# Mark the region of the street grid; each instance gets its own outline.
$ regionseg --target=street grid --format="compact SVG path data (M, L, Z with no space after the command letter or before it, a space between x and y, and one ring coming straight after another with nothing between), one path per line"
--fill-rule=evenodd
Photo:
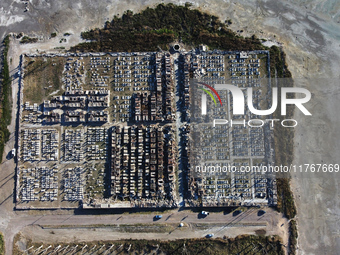
M274 177L261 173L207 174L203 177L194 175L198 157L202 159L199 165L210 167L216 165L251 166L265 164L273 160L268 152L271 148L271 135L268 124L260 128L246 128L241 125L230 127L221 125L214 128L197 115L200 99L192 83L193 79L209 84L230 83L242 88L250 86L254 88L254 108L264 107L261 98L270 96L270 88L261 84L261 79L268 76L269 53L265 51L243 52L230 52L208 51L202 46L199 51L183 52L172 54L165 52L133 53L39 54L24 55L22 59L22 92L26 101L20 104L20 132L18 154L17 208L72 208L81 206L86 208L145 207L177 207L182 200L189 206L272 205L276 203L276 186ZM37 83L31 66L38 63L48 68L55 66L59 62L64 63L59 87L46 87L51 93L45 96L40 103L35 103L33 98L25 95L25 91L45 86ZM233 100L230 92L220 91L223 106L213 107L212 101L208 101L209 112L217 117L238 118L231 113ZM34 178L43 166L54 171L45 172L45 178L53 180L53 190L46 189ZM187 182L188 192L177 193L179 182ZM246 117L259 117L251 115L247 108ZM29 74L25 72L27 65L31 65ZM176 158L182 158L182 163L178 165ZM181 172L181 179L176 175L176 171Z

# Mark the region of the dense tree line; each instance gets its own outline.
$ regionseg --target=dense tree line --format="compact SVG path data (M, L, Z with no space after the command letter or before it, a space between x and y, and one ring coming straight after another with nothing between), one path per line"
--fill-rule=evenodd
M4 149L4 144L8 141L10 134L9 130L7 128L11 121L11 100L10 102L11 94L11 82L8 63L7 58L9 46L9 35L3 40L4 48L2 59L3 64L0 76L1 85L0 90L0 104L1 108L0 117L0 162L2 162L2 156Z
M5 252L5 247L3 234L0 232L0 255L3 255Z
M275 150L276 151L275 160L276 165L282 165L287 166L291 164L293 160L294 150L294 129L284 127L280 125L276 125L274 130ZM296 209L293 194L290 188L290 178L289 174L281 173L277 175L277 186L278 202L277 209L285 215L289 219L296 217ZM274 46L270 48L270 52L271 64L270 62L271 76L274 78L282 78L277 80L277 87L293 87L294 85L291 75L285 60L286 57L284 52L279 47ZM287 108L287 112L286 119L293 119L294 109L292 105L288 105ZM273 116L276 119L280 119L281 105L279 105ZM289 94L288 97L293 98L294 94Z
M160 4L155 8L147 8L141 12L136 14L129 10L124 13L121 17L115 16L111 22L106 22L103 29L95 29L82 33L82 38L89 41L78 45L72 48L72 50L87 51L100 51L104 52L111 51L156 51L159 47L166 49L168 44L176 40L180 40L184 43L189 45L196 46L200 44L207 44L211 49L232 50L252 50L265 48L255 36L249 38L245 38L238 36L231 30L227 28L231 21L223 23L215 16L195 10L189 9L190 5L180 6L172 4Z

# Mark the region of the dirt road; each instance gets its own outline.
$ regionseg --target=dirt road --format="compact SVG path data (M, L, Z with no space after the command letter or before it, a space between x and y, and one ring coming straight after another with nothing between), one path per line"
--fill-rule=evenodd
M188 210L173 210L163 214L161 220L154 220L155 213L128 214L98 215L46 215L28 216L22 213L9 221L6 231L7 254L11 254L11 246L14 235L20 231L34 240L47 243L64 242L71 242L101 240L116 240L128 238L132 238L141 239L141 233L126 233L119 231L112 230L110 226L115 225L130 224L128 225L144 224L148 225L157 224L171 224L178 225L182 221L187 227L181 228L177 228L173 231L164 233L142 232L142 239L160 239L169 240L181 238L200 238L212 232L217 237L235 237L242 234L255 234L256 230L262 229L266 230L266 235L278 235L283 237L283 243L287 244L287 220L282 218L281 214L270 208L266 209L266 214L259 216L258 213L259 209L251 208L237 215L233 215L233 213L224 214L223 212L209 213L211 214L203 218L199 213ZM195 228L196 225L202 225L199 229Z

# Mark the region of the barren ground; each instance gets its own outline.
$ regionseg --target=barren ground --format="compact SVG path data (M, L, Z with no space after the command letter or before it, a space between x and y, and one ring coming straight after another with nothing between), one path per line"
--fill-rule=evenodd
M304 84L313 94L312 101L307 105L313 116L308 118L297 112L295 117L299 122L295 137L295 164L314 163L338 163L340 129L338 125L340 121L336 109L340 109L338 84L329 80L319 80L315 78L339 78L340 43L339 4L337 0L287 1L254 1L238 0L230 2L219 0L200 0L194 2L194 6L217 15L223 20L231 18L233 22L231 29L243 30L242 36L255 34L260 38L268 39L270 43L281 43L287 55L287 61L297 85ZM10 32L22 32L42 39L40 43L20 46L16 41L8 54L12 59L10 68L13 75L17 71L19 55L24 52L40 52L62 46L67 48L80 42L80 31L101 26L115 14L122 14L124 10L130 9L135 12L147 6L153 6L157 1L151 0L129 1L108 0L104 1L30 0L28 12L24 12L24 3L18 0L5 0L0 2L0 39ZM339 230L339 178L331 174L320 174L311 179L311 175L295 173L292 180L298 210L299 254L337 254L340 249ZM6 234L6 244L10 243L10 238L25 225L14 225L17 219L22 219L23 213L13 211L14 164L13 160L5 160L0 166L0 231ZM5 157L14 145L14 137L15 111L13 111L12 123L10 127L11 138L5 149ZM13 101L16 102L17 86L13 86ZM49 39L50 34L57 31L57 38ZM67 43L59 43L60 38L67 38ZM72 33L68 38L62 35L66 32ZM182 4L186 1L170 1ZM9 248L6 254L10 254Z

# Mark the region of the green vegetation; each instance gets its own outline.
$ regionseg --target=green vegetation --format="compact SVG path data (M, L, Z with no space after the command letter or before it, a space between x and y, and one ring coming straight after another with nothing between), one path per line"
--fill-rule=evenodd
M78 245L78 249L72 254L82 254L81 250L84 245L87 244L90 250L95 244L98 248L105 244L107 248L114 244L115 250L119 249L119 254L217 254L221 255L242 254L263 255L261 254L276 255L283 255L284 253L279 238L275 236L274 237L252 236L245 235L229 239L179 239L172 241L146 240L125 240L102 242L104 241L83 243L53 244L51 244L51 250L55 248L58 244L62 247L67 245L72 246ZM27 240L26 247L34 246L33 250L45 244L39 243L34 243L30 240ZM14 247L13 254L21 254L16 244ZM19 239L17 236L15 240Z
M288 69L287 63L285 61L286 54L278 47L276 46L272 46L270 49L270 55L271 61L270 65L271 73L272 78L276 77L279 78L291 78L292 76L289 70ZM290 85L293 86L293 82L292 81ZM286 83L285 87L287 85Z
M286 78L284 84L279 81L279 86L293 86L293 82L285 60L285 54L281 49L275 46L269 48L262 45L260 40L254 35L250 38L244 38L239 36L234 32L227 28L232 20L227 20L223 23L216 17L199 11L189 9L192 5L178 6L171 4L160 4L155 8L148 8L137 14L133 14L132 11L127 10L121 18L115 16L111 22L106 22L104 29L96 29L82 33L82 38L91 42L82 43L72 48L73 51L157 51L158 47L166 49L168 44L176 40L180 40L184 43L195 47L200 44L204 44L208 45L210 49L233 50L252 50L269 49L270 53L270 69L272 78ZM274 132L274 136L276 156L276 164L289 165L293 159L293 146L294 130L277 125ZM296 211L292 193L290 189L289 180L289 176L278 176L277 182L278 192L278 204L277 209L290 219L295 217ZM287 119L293 117L293 108L287 107ZM273 117L278 118L281 110L279 106Z
M7 128L11 121L11 80L10 76L8 63L7 59L10 40L9 42L9 35L3 40L4 49L2 58L3 64L0 76L1 85L0 98L0 155L0 162L2 162L2 157L4 150L4 144L8 141L10 134L9 130Z
M21 40L20 41L21 44L34 43L36 43L38 40L38 38L32 38L27 36L23 36Z
M123 51L156 51L160 48L167 49L169 43L178 40L190 46L196 47L200 44L206 44L210 49L231 50L251 50L270 49L270 69L272 78L287 78L284 84L279 81L277 86L293 86L293 82L285 60L285 54L281 49L275 46L268 48L262 45L260 40L255 36L248 38L239 36L227 27L233 22L229 20L222 22L215 16L190 9L191 5L179 6L172 4L160 4L154 8L147 8L140 13L135 14L128 10L120 17L115 16L111 22L106 22L103 29L95 29L82 33L82 38L88 41L71 48L72 51L92 52ZM279 241L270 241L268 237L263 237L259 231L259 236L243 236L235 239L221 240L207 240L203 239L193 240L179 240L172 242L161 242L162 251L166 252L175 253L182 250L183 245L186 241L186 246L191 248L189 254L196 254L200 252L206 254L231 254L237 251L252 254L262 254L268 242L274 243L275 250L268 250L266 254L283 254ZM275 160L277 165L289 165L293 159L293 147L294 129L286 128L276 124L274 134L276 156ZM278 198L278 204L277 209L290 219L295 218L296 210L289 182L289 176L278 176L277 180ZM134 244L134 249L139 249L139 244L145 249L157 241L150 241L140 240L138 241L127 241ZM292 118L294 109L288 107L286 119ZM263 242L257 253L251 242L256 244ZM280 110L280 104L273 117L279 119ZM40 69L44 65L40 63ZM37 103L41 102L40 97ZM219 246L224 248L219 250ZM60 43L64 42L63 38Z
M3 235L4 234L0 233L0 255L4 255L5 253L5 245Z
M51 38L53 38L57 36L57 34L58 33L54 32L52 33L51 34Z
M225 24L228 26L232 24L232 20L230 19L226 20L225 19Z
M18 39L22 38L24 34L21 32L18 34L17 33L16 39Z
M296 215L296 209L292 193L290 189L290 182L288 178L277 178L277 183L278 199L278 203L277 207L280 212L284 213L284 215L289 219L293 219Z
M96 228L97 229L109 229L116 232L133 233L137 232L140 233L164 233L172 231L179 227L177 223L169 223L167 224L118 224L120 225L112 224L93 224L84 226L74 225L62 225L58 226L48 225L43 225L42 228L45 229L54 229L52 230L61 229L84 229L88 230Z
M294 144L293 145L294 138L294 128L286 128L280 125L276 125L274 130L275 152L276 150L275 159L276 165L281 165L288 166L293 162ZM285 215L289 219L295 218L296 213L296 209L292 192L290 188L290 175L279 174L277 180L277 186L278 202L277 209ZM285 53L279 48L275 46L270 48L271 64L270 66L272 78L286 78L284 79L278 79L277 83L278 87L293 87L293 81L291 78L291 74L285 61ZM287 106L287 112L286 119L293 119L294 109L292 105ZM281 107L279 104L278 107L273 117L280 120ZM288 97L293 97L293 95L288 95Z
M294 255L296 254L297 244L298 233L297 228L297 224L295 220L291 220L289 223L289 255Z
M237 36L233 31L227 28L228 24L232 24L230 19L224 23L219 20L218 17L190 9L190 3L183 6L177 6L173 4L160 4L155 8L147 8L140 13L134 14L129 10L124 13L120 18L116 16L111 22L106 22L104 29L95 29L82 33L82 38L91 41L79 44L70 50L77 51L155 51L159 48L166 49L168 44L176 40L180 40L187 45L196 46L202 43L208 45L212 49L235 50L252 50L265 48L257 38L245 38Z
M25 75L24 98L23 97L24 102L28 101L32 104L35 103L39 104L43 102L43 100L49 100L51 93L58 91L55 95L60 95L64 92L61 88L62 83L61 81L63 68L66 61L65 58L51 58L45 59L40 57L32 59L25 64L25 68L26 72Z

